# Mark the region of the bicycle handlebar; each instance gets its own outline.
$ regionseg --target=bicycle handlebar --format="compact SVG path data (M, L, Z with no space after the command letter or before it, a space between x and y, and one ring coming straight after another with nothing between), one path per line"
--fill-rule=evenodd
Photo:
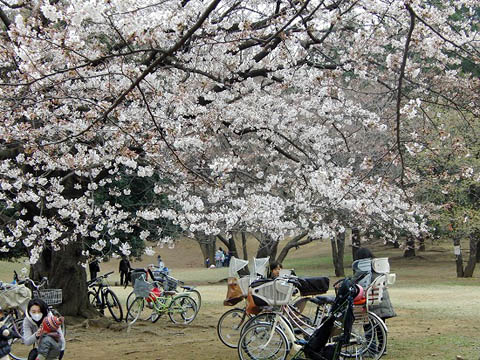
M109 276L114 273L114 270L103 275L96 277L96 278L89 281L87 281L87 287L90 287L94 285L100 281L101 280L108 277Z
M19 285L27 283L31 284L37 291L40 287L48 286L48 278L44 276L38 284L33 280L27 277L27 278L24 279L19 281L18 282Z

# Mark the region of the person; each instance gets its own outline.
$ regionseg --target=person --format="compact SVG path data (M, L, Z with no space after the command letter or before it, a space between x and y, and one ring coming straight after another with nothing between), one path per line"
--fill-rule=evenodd
M158 264L158 268L161 272L164 269L165 265L165 264L162 259L160 254L159 256L158 254L157 259Z
M283 265L279 262L275 261L270 264L269 269L268 278L273 279L277 278L279 276L280 272L283 268Z
M0 322L0 360L8 360L10 359L9 354L11 350L11 339L19 337L15 330L12 328L10 328L1 321ZM4 316L0 308L0 314L3 321Z
M41 330L42 328L42 334L40 335L38 348L37 351L37 356L36 360L51 360L58 359L61 353L60 332L59 334L60 327L64 320L63 317L57 317L49 313L43 320Z
M207 268L209 268L210 264L210 259L208 256L205 260L206 269Z
M43 332L42 325L43 321L47 316L53 314L48 309L47 305L43 300L36 298L29 300L22 326L23 331L22 334L22 340L25 345L35 345L38 347L40 338ZM63 332L60 327L58 330L59 337L58 342L60 345L60 351L58 359L62 359L65 351L65 340ZM34 358L29 355L29 359L36 359L36 355L37 349L32 349Z
M128 275L131 269L131 267L130 263L128 259L124 254L119 264L120 280L120 285L123 286L123 285L127 286L129 281L129 275Z
M217 268L222 267L222 266L224 259L224 253L221 247L215 252L215 264Z
M98 272L100 272L100 268L99 263L97 259L95 259L89 264L90 278L92 280L96 279Z
M373 305L369 306L369 311L373 312L378 316L386 323L387 319L398 316L395 312L389 296L388 290L385 288L383 291L383 297L381 302L377 305ZM362 269L357 269L356 264L358 260L368 259L370 260L375 258L369 248L362 247L357 250L356 255L356 260L352 264L354 274L359 271L362 271ZM366 271L370 273L363 279L358 283L364 288L368 287L372 281L382 274L376 273L373 269L370 263L370 268ZM368 283L362 282L366 279L368 279ZM384 353L386 355L386 347Z

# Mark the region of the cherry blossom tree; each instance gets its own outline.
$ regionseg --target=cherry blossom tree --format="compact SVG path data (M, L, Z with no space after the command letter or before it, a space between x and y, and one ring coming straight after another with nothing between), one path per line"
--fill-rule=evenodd
M307 232L310 238L328 238L342 233L347 225L393 232L402 229L414 234L424 229L424 209L413 202L408 184L416 179L403 160L406 152L404 121L416 119L429 106L446 106L459 116L478 118L479 105L478 80L459 67L463 59L478 63L478 35L474 23L475 1L461 0L440 4L436 2L388 0L248 0L163 0L128 0L30 1L2 0L0 5L1 33L0 105L3 120L0 128L1 206L3 227L0 250L7 254L20 243L27 248L34 271L46 273L65 293L64 313L88 315L85 291L86 238L100 251L114 242L122 254L129 254L130 245L122 240L141 221L169 220L189 234L200 233L209 236L236 231L255 232L274 240ZM126 171L129 176L164 178L154 186L155 193L169 198L170 209L146 203L134 214L124 210L120 201L94 202L98 190L119 180ZM128 190L110 190L112 196L123 197ZM142 233L143 240L155 240L149 232Z

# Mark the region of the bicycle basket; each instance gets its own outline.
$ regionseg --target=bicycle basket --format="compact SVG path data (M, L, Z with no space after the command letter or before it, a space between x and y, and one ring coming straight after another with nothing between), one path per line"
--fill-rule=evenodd
M22 285L3 284L4 288L0 293L0 309L9 309L14 308L25 309L28 303L31 298L31 291L26 286Z
M130 275L130 279L132 283L133 286L135 286L135 284L138 279L142 279L145 280L148 278L148 274L146 270L142 268L138 268L140 269L135 269L131 270Z
M49 306L54 305L61 304L62 302L62 289L41 289L43 290L34 291L34 297L41 299Z
M135 281L133 292L137 297L141 297L145 298L149 297L150 293L150 292L153 288L153 285L144 280L140 278Z
M269 281L268 282L258 281L256 282L260 284L257 286L254 281L251 286L252 288L252 294L255 304L259 306L264 306L285 305L289 303L293 294L294 288L293 284L286 281L282 279L277 280Z

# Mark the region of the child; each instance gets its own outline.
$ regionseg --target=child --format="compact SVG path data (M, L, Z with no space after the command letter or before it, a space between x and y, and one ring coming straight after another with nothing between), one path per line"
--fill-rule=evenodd
M9 340L16 337L20 336L14 332L14 331L10 329L4 324L3 319L0 322L0 360L7 360L11 358L7 355L9 354L11 349L10 347ZM3 318L3 313L0 309L0 317Z
M57 317L51 314L47 315L42 322L41 334L39 339L38 354L36 360L49 360L58 359L60 355L62 345L60 341L60 336L59 329L64 320L64 317Z

